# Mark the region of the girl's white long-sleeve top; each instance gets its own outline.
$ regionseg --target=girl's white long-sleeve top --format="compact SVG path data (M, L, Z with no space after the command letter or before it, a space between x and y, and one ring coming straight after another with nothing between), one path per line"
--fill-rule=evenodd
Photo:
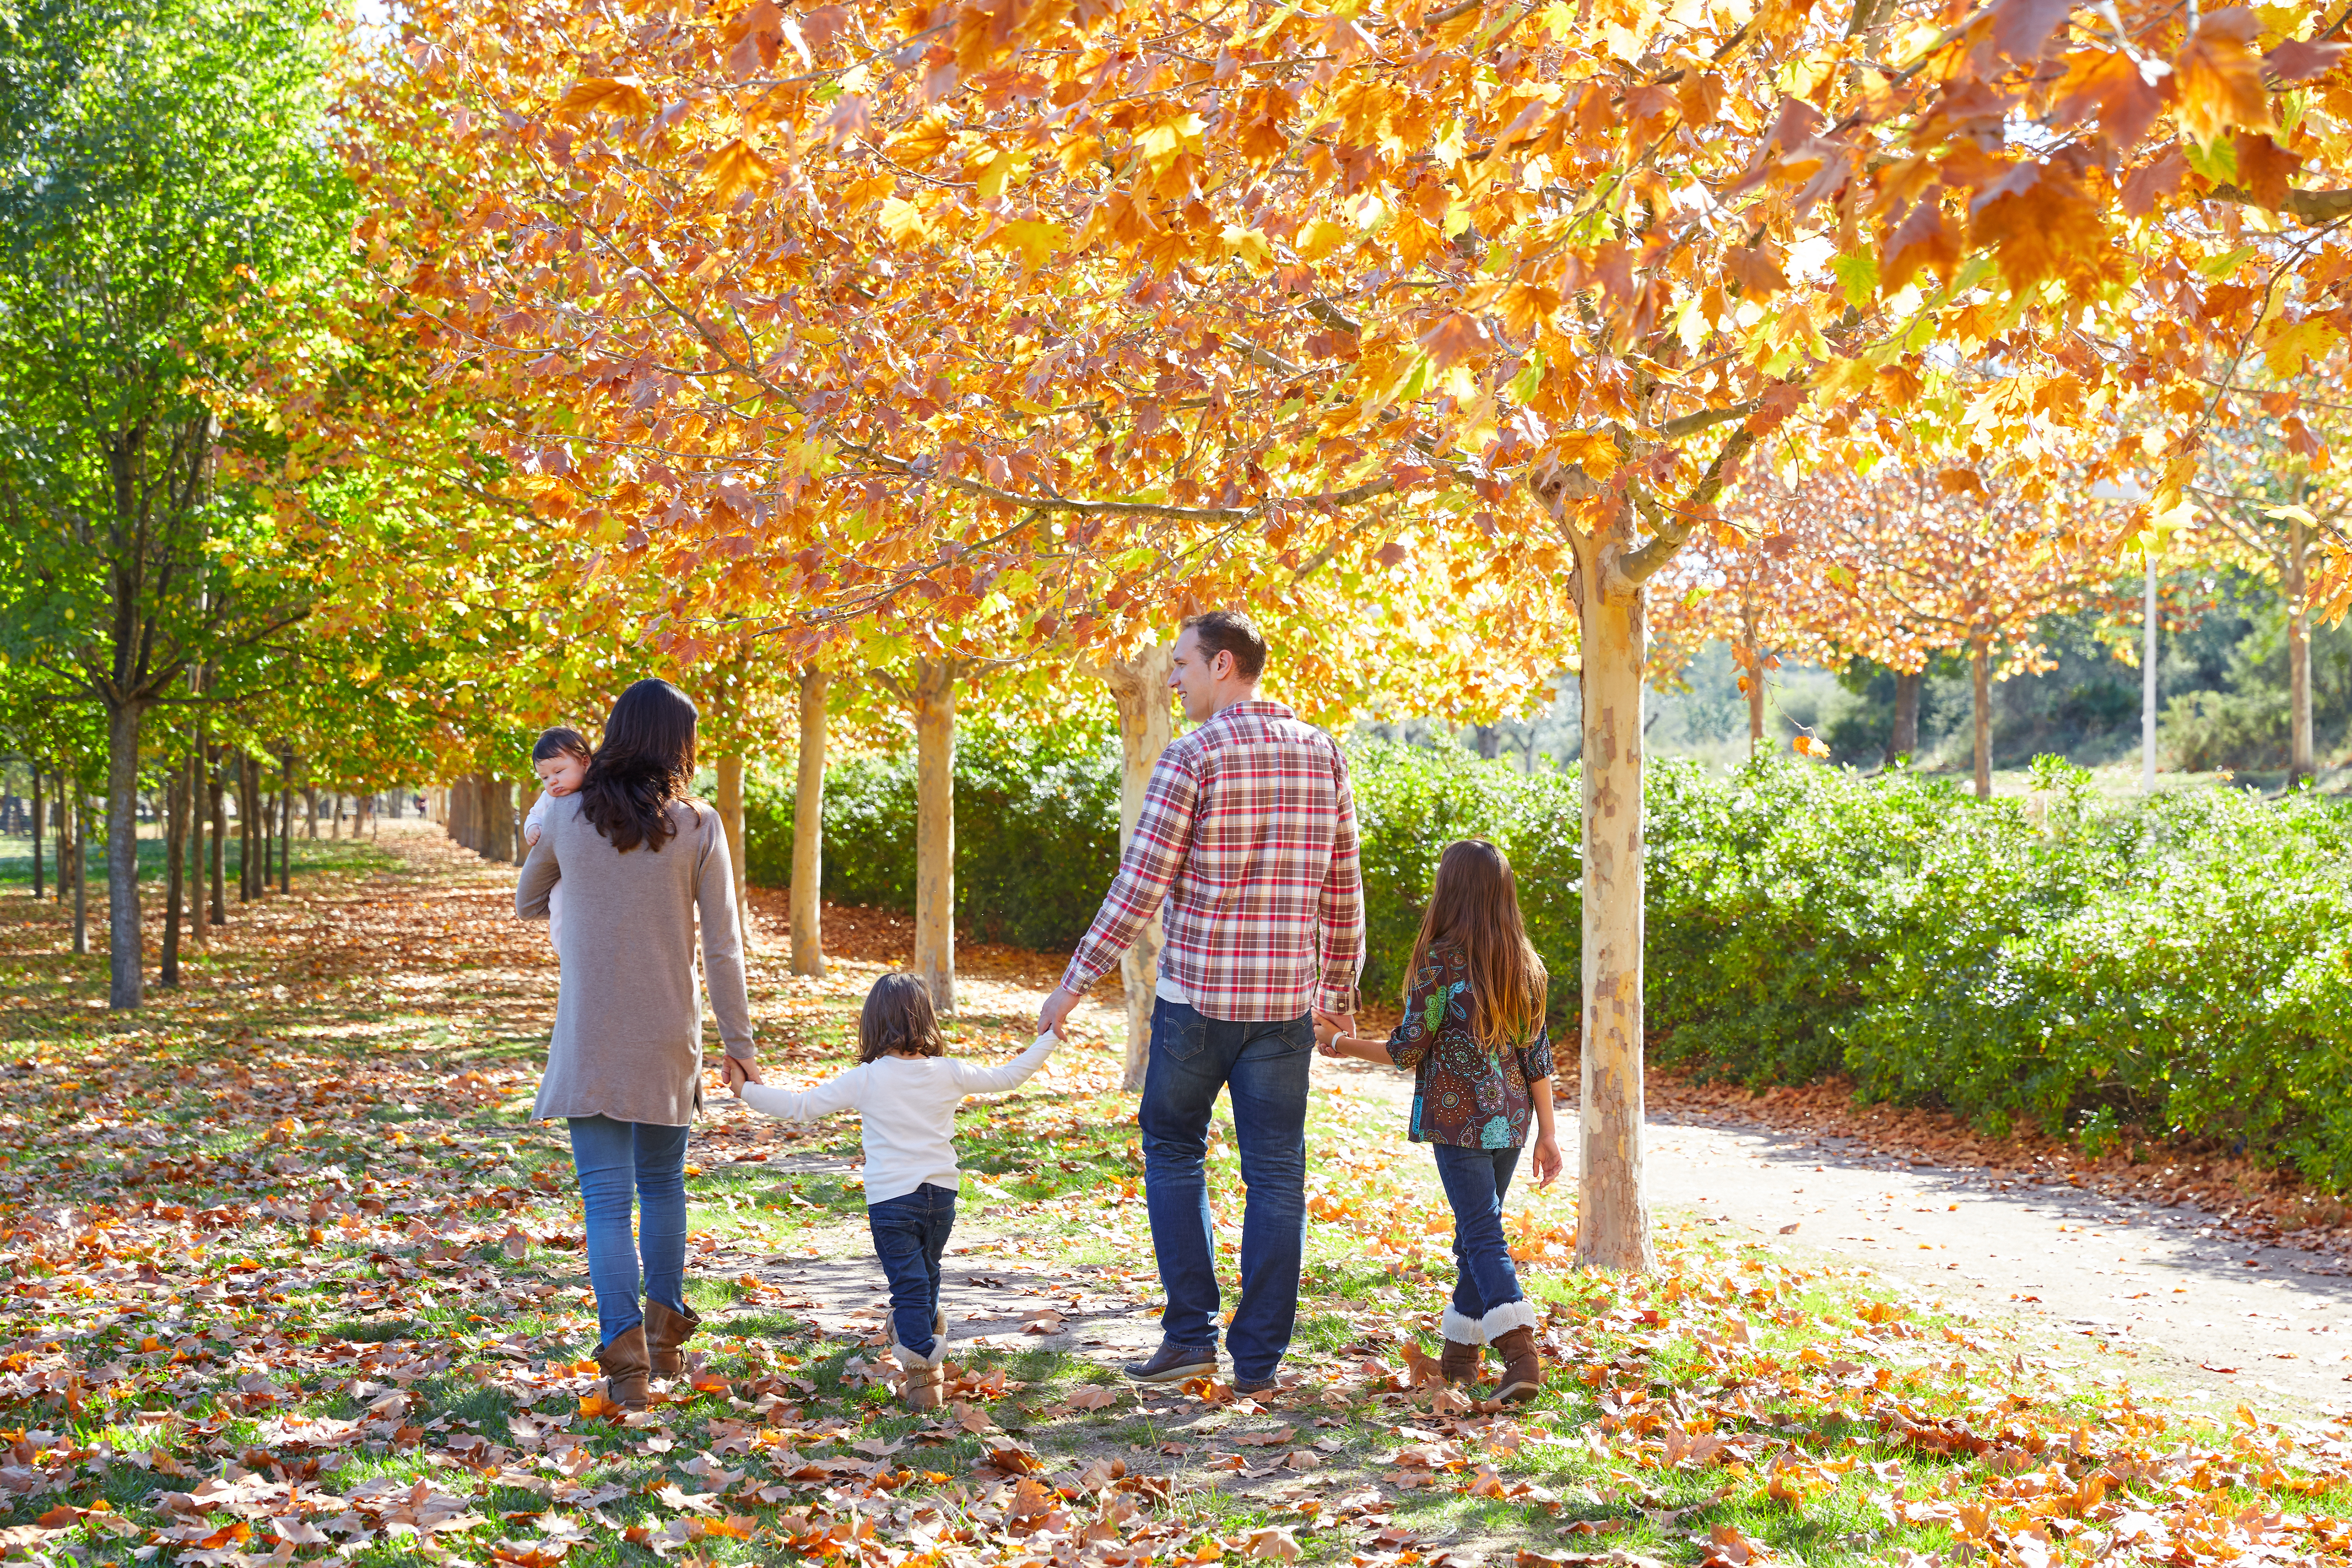
M961 1184L953 1139L955 1111L966 1094L1006 1091L1023 1083L1043 1066L1058 1040L1051 1034L1041 1036L1016 1058L1000 1067L984 1067L946 1057L909 1058L887 1056L858 1066L817 1087L799 1091L757 1083L743 1084L740 1095L754 1110L785 1120L806 1121L851 1108L860 1112L865 1161L864 1184L868 1205L909 1194L927 1183L953 1190Z

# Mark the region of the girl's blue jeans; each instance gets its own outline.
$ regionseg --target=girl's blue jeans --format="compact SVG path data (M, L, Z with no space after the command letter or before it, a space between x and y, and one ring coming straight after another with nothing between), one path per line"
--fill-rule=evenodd
M889 1284L896 1342L918 1355L935 1359L938 1350L934 1330L940 1305L942 1255L954 1224L956 1190L926 1183L912 1193L869 1204L867 1212L873 1245Z
M1523 1299L1502 1224L1503 1203L1521 1150L1517 1147L1492 1150L1432 1144L1440 1178L1454 1219L1454 1250L1457 1260L1457 1283L1452 1299L1454 1310L1467 1319L1481 1319L1496 1309Z
M600 1346L641 1323L640 1258L643 1295L681 1312L687 1218L684 1170L688 1127L626 1122L598 1116L569 1119L572 1153L584 1211L585 1251L599 1319ZM637 1210L635 1234L632 1235L632 1190Z

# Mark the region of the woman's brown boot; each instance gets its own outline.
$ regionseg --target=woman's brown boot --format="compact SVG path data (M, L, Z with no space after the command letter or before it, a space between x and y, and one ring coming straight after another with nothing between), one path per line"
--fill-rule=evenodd
M627 1410L644 1410L649 1403L648 1360L645 1326L640 1322L598 1349L595 1359L607 1379L606 1398Z
M702 1319L689 1307L682 1313L649 1298L644 1304L643 1312L651 1371L656 1376L675 1377L683 1371L683 1357L679 1346L699 1328Z
M1480 1380L1483 1370L1484 1347L1480 1344L1461 1342L1449 1338L1444 1341L1440 1361L1440 1370L1448 1384L1475 1384Z
M1516 1327L1495 1337L1492 1343L1504 1363L1494 1397L1502 1402L1519 1403L1533 1400L1541 1393L1543 1371L1532 1328Z

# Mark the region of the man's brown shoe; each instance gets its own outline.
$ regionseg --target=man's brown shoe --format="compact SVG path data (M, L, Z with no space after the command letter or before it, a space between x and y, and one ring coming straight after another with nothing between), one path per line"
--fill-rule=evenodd
M674 1378L683 1370L682 1342L692 1336L703 1321L690 1306L682 1313L649 1298L644 1302L643 1312L651 1373L656 1375Z
M1502 1402L1519 1403L1534 1400L1542 1391L1543 1368L1532 1329L1519 1326L1496 1336L1492 1343L1504 1363L1494 1397Z
M648 1358L644 1324L632 1327L598 1350L595 1358L607 1381L606 1398L626 1410L644 1410L649 1403Z

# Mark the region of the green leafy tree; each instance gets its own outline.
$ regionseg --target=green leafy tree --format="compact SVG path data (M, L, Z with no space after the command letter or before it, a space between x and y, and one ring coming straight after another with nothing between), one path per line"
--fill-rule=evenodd
M348 187L323 143L320 38L303 12L247 0L37 0L0 19L0 643L19 659L83 689L108 715L108 880L112 1005L137 1006L142 994L133 816L142 720L178 693L190 666L275 635L301 615L302 591L281 571L288 542L268 514L216 479L222 452L245 433L220 416L300 320L299 300L340 264Z

